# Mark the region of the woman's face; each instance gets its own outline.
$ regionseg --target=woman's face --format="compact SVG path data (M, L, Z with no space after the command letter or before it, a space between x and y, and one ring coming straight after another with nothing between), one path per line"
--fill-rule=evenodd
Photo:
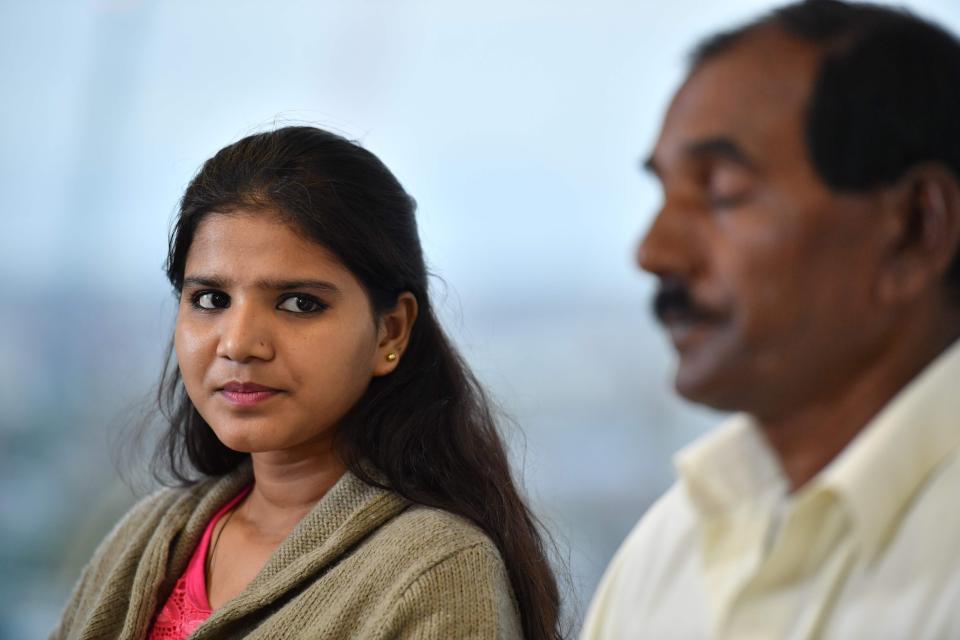
M363 394L373 376L389 373L399 360L387 361L387 354L399 348L389 324L374 319L368 298L360 282L331 253L268 212L240 210L226 214L210 214L200 223L186 257L184 281L175 331L175 349L185 388L195 407L225 445L234 450L253 453L329 446L334 427Z

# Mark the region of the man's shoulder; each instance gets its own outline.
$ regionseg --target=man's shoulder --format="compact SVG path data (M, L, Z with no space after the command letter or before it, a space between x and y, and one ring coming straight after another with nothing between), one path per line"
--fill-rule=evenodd
M948 563L953 565L953 570L941 577L960 587L955 571L960 568L960 555L956 554L960 547L960 511L955 506L960 495L960 451L955 451L948 456L929 476L904 509L897 527L882 550L880 566L900 562L904 570L910 571L909 566L917 569L924 564L930 567L942 568ZM931 572L931 577L938 572Z
M638 570L656 571L661 563L670 556L679 552L685 553L695 541L696 517L682 482L677 481L659 498L655 501L630 532L614 558L613 563L627 566L631 572Z
M591 605L582 636L585 640L641 637L638 630L643 629L646 637L657 637L661 631L675 638L678 630L696 637L702 636L706 618L699 573L699 533L695 513L682 483L678 481L665 492L648 510L626 538L608 567Z

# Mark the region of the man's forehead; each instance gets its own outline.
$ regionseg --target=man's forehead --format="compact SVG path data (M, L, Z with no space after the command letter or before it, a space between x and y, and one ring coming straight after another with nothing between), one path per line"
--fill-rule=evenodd
M799 136L820 55L815 47L779 32L764 32L749 36L729 49L705 61L695 68L674 96L665 118L661 133L651 158L654 166L688 150L701 148L704 142L712 140L728 140L747 149L777 144L777 138Z

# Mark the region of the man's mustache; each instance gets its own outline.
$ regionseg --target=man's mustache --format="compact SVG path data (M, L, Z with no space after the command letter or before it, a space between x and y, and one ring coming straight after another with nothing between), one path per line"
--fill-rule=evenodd
M679 320L684 321L706 321L718 319L717 313L698 304L693 298L687 285L679 279L665 279L661 280L660 286L652 301L653 311L656 318L662 323Z

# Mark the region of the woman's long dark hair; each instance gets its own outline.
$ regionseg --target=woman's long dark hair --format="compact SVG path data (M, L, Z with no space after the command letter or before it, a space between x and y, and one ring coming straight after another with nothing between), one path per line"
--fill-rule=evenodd
M414 293L420 309L403 357L392 374L374 378L366 392L338 428L339 449L351 472L370 484L380 484L365 468L370 463L389 488L410 500L468 518L490 536L502 555L517 601L526 639L558 638L559 595L538 524L517 489L488 398L442 330L429 301L427 275L415 219L415 203L384 164L371 153L344 138L316 128L299 126L249 136L227 147L208 160L186 189L170 239L166 273L177 294L182 290L186 257L198 226L207 214L240 208L277 212L291 225L332 252L365 285L375 316L394 306L401 292ZM188 398L175 363L169 358L160 389L161 408L169 424L155 456L155 470L186 484L199 476L220 476L237 468L249 455L229 449L221 443Z

